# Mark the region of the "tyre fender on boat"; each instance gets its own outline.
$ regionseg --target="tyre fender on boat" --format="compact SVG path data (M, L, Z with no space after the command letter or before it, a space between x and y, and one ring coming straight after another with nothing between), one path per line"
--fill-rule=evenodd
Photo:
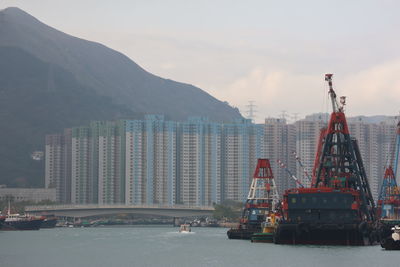
M341 230L345 229L344 228L344 224L337 224L337 228Z
M298 224L296 229L297 233L301 234L302 233L307 233L309 232L309 228L307 224L305 223L300 223Z
M358 227L358 228L360 232L361 233L365 236L368 235L368 227L367 222L364 221L360 223Z

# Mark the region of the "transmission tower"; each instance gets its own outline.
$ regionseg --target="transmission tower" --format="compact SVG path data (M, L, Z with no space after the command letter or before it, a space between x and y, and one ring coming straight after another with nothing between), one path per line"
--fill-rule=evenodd
M285 119L289 116L288 115L286 110L282 110L281 113L280 118L284 120L287 120Z
M299 113L291 113L293 114L289 117L293 120L293 124L294 123L298 120L299 115L298 117Z

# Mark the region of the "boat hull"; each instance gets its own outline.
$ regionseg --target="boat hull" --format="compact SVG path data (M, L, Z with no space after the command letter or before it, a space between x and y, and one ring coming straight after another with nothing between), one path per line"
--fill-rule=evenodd
M274 234L272 233L254 233L251 238L251 242L258 243L273 243L274 241Z
M364 234L359 230L359 226L356 224L328 224L308 225L283 223L279 225L274 237L274 242L277 244L301 244L324 245L338 245L359 246L372 245L377 244L377 238L371 233Z
M57 223L57 219L55 218L51 218L49 219L45 219L42 223L40 227L41 228L55 228L55 227Z
M5 221L1 230L7 230L11 231L16 230L39 230L41 226L43 220L41 219L33 219L35 220L17 221L8 221L10 222Z
M250 240L252 236L256 231L255 230L243 229L231 229L227 231L227 235L229 239L239 239Z
M381 240L381 247L385 249L386 250L400 250L400 241L395 241L390 237L383 240Z
M275 243L280 244L305 244L328 245L345 245L358 246L378 244L379 236L378 230L374 221L367 221L361 216L362 210L360 207L360 196L359 192L353 189L336 189L324 187L326 188L304 188L287 190L284 196L284 220L280 222L275 233Z

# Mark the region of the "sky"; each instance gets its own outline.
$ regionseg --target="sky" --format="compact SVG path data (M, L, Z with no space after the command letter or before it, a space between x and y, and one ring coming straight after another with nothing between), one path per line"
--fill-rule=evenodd
M0 0L0 9L12 6L21 8L45 23L66 33L85 39L98 42L123 53L148 71L165 78L195 85L217 98L239 108L245 116L248 101L256 101L256 121L261 122L267 117L276 117L286 114L288 119L300 118L312 113L331 111L324 74L333 73L334 86L338 95L347 97L346 113L350 116L363 115L398 115L400 111L400 19L398 15L400 0L341 0L329 1L323 0L281 1L257 0L242 1L232 0L163 0L115 0L111 1L93 0Z

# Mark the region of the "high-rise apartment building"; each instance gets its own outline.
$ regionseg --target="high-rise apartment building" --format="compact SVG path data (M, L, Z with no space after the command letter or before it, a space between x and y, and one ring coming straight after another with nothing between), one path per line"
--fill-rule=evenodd
M296 175L304 186L310 186L310 180L304 173L303 168L296 163L294 150L311 177L321 127L326 127L326 116L318 114L289 125L285 119L269 118L261 125L256 125L245 119L226 124L210 122L206 118L194 117L180 123L165 120L162 115L148 115L142 120L122 120L111 122L94 121L85 127L77 127L65 130L64 135L46 135L46 170L45 183L47 188L56 187L57 202L83 204L89 203L110 204L124 203L131 205L155 204L166 205L182 204L192 206L208 206L226 200L245 201L257 158L269 158L277 183L278 191L281 196L285 189L296 187L295 183L285 170L279 167L277 160L282 161L292 173ZM396 134L396 121L388 121L380 123L372 123L360 118L350 118L348 122L351 136L357 138L373 197L377 199L385 167L389 164L393 164L393 157Z
M72 133L71 166L71 203L76 204L82 204L91 203L90 195L90 191L95 190L90 180L90 171L91 167L90 162L90 127L77 127L72 129Z
M125 187L124 174L124 156L125 148L120 145L124 137L121 137L120 122L92 121L88 127L78 127L72 128L71 169L71 203L83 204L90 203L111 204L124 202Z
M176 185L175 186L176 172L176 136L177 132L176 123L171 121L165 121L163 116L159 115L147 115L144 122L145 124L144 130L146 150L144 154L146 158L146 204L163 204L174 205L175 201Z
M296 169L296 163L295 158L292 153L296 150L296 129L294 125L287 123L285 119L275 118L265 118L264 133L264 149L266 158L270 160L276 183L279 195L281 196L286 189L296 187L295 183L285 170L279 167L278 160L285 164L290 171L294 173Z
M225 199L240 201L246 201L250 185L257 162L257 159L265 157L264 148L264 133L263 125L252 124L250 119L243 119L230 124L224 124L223 129L222 155L223 197Z
M126 148L125 157L125 204L131 204L138 205L146 203L145 194L145 185L143 177L145 176L146 166L146 159L143 155L143 151L145 151L144 138L144 125L143 121L139 120L126 120L123 122L125 129L125 150Z
M295 122L296 132L296 151L299 158L304 168L297 161L296 171L297 177L303 185L307 187L311 185L312 174L316 153L318 143L321 129L326 127L326 121L322 120L320 116L314 116L306 119ZM307 172L308 176L305 174Z
M46 156L45 171L45 188L54 188L58 186L59 181L61 181L63 167L62 164L64 145L63 134L55 134L53 135L47 135L46 137L45 152Z
M380 153L381 148L379 138L380 140L380 127L378 124L368 123L364 122L362 118L359 118L355 120L349 120L348 126L351 136L357 140L359 147L361 156L372 194L374 199L377 200L379 193L380 186L382 182L383 175L382 168L382 161Z
M174 205L176 200L176 177L177 169L176 164L177 152L176 148L177 134L177 122L165 121L163 116L159 115L147 115L144 120L127 120L123 121L125 129L125 204L155 204Z
M108 204L119 203L120 201L117 197L118 186L116 185L120 184L120 178L117 171L119 168L120 161L119 160L119 153L117 143L117 128L114 122L107 122L99 126L98 133L98 138L94 138L98 140L98 145L96 144L98 148L98 178L97 182L98 189L97 194L98 192L97 199L99 204ZM92 178L95 180L95 177Z
M199 206L210 206L214 203L219 203L221 200L221 151L222 125L217 123L209 122L207 118L195 117L187 119L189 121L179 124L179 140L178 144L179 156L179 160L178 191L179 204Z
M46 135L45 148L46 159L45 164L45 188L56 188L56 201L60 203L69 203L71 199L71 134L71 129L65 129L64 134Z

